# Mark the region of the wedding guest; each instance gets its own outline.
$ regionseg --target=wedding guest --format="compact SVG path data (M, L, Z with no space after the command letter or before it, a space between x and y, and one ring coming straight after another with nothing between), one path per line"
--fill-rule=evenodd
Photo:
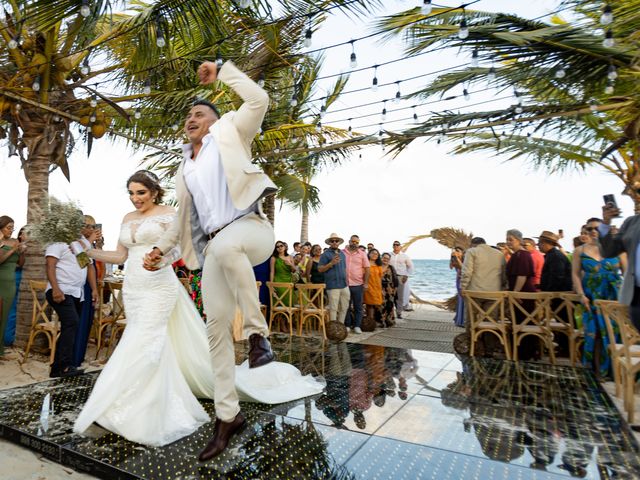
M344 324L349 304L350 293L347 282L346 259L345 253L338 248L345 241L334 232L324 242L331 247L321 255L318 264L318 271L324 274L327 294L329 304L328 306L330 321L336 321Z
M541 276L540 286L540 290L546 292L567 292L573 290L571 264L568 258L559 249L559 236L550 231L543 231L538 238L538 245L541 251L544 255L544 263Z
M4 354L4 339L10 308L14 300L16 292L16 268L25 251L26 245L11 237L14 230L14 222L12 218L8 216L0 216L0 296L2 303L0 310L0 356Z
M402 318L401 314L405 310L410 311L409 300L410 290L408 282L409 282L409 276L413 274L413 264L409 256L404 252L402 250L400 241L393 241L393 251L390 263L394 268L399 279L397 294L396 314L398 319Z
M79 368L85 357L94 316L94 306L93 302L83 301L81 309L79 321L76 332L73 349L73 354L72 365ZM96 238L101 237L101 224L99 229L95 219L91 215L84 215L84 225L81 231L82 237L88 242L90 242L89 238ZM97 284L97 273L93 263L87 266L87 280L84 285L83 299L91 298L91 293Z
M378 250L375 248L369 251L368 258L370 266L368 282L368 286L364 293L363 299L367 309L366 314L370 320L375 320L376 314L380 309L383 303L382 286L382 278L383 270L381 258Z
M585 309L582 320L585 337L583 351L583 364L593 369L596 374L605 377L610 373L610 360L608 352L608 345L617 340L609 338L604 318L598 308L593 304L596 299L611 300L617 300L621 279L620 270L626 271L626 257L624 253L619 257L604 257L600 249L598 228L602 221L597 218L592 218L587 221L584 231L588 234L588 242L574 250L572 266L573 286L576 292L580 295ZM616 325L616 335L618 334Z
M461 282L461 272L463 264L464 250L461 246L456 246L453 250L450 259L449 269L456 269L456 284L457 298L456 313L454 319L454 324L460 327L464 327L464 302L462 297Z
M508 290L516 292L535 292L534 279L534 270L533 261L530 253L523 247L523 235L518 229L512 229L507 231L506 243L511 251L513 252L506 266L506 273L508 286ZM522 339L519 350L519 358L522 360L536 359L540 357L541 352L538 345L538 339L531 336L527 336ZM521 303L524 310L530 312L534 305L533 300L523 300ZM522 322L525 317L521 311L516 309L514 320L518 323Z
M391 257L391 253L384 253L381 258L382 266L382 275L381 280L383 295L383 303L381 311L381 316L380 320L383 327L390 327L395 325L395 318L394 311L396 304L396 298L399 281L394 268L390 263Z
M366 249L367 247L367 252L369 252L373 249L375 248L373 243L368 243Z
M50 377L62 377L73 376L83 373L83 370L76 368L73 363L73 356L74 342L80 319L80 315L82 308L82 302L87 301L95 302L97 298L97 286L95 282L95 271L79 265L75 252L81 252L84 248L88 248L93 238L92 236L89 243L81 239L71 244L59 243L54 243L48 246L45 251L47 281L46 298L53 309L58 315L60 322L60 334L57 340L55 358L51 366ZM91 286L91 298L84 299L84 285L88 278Z
M533 263L534 269L534 277L533 281L537 292L540 290L539 286L543 267L545 259L543 254L536 248L536 242L531 238L523 238L523 246L531 255Z
M496 245L497 249L502 253L504 257L506 262L508 262L511 256L512 252L506 242L498 242Z
M363 315L363 299L364 291L368 288L369 268L369 261L363 250L359 248L359 239L358 235L352 235L349 241L349 245L343 250L346 260L346 265L347 277L350 294L350 306L345 319L345 324L348 329L352 328L354 333L358 334L362 333L361 326Z
M7 324L4 335L4 342L5 346L10 346L14 344L16 333L16 328L17 308L19 293L19 289L22 277L22 270L25 260L25 251L24 249L19 255L15 270L15 284L16 292L8 315ZM26 227L22 227L17 235L17 239L21 246L26 249L27 234L26 233ZM0 265L0 270L2 269L2 265Z
M296 242L293 243L293 251L296 253L300 253L301 249L301 243L296 241Z
M319 261L322 254L322 247L317 244L312 246L310 253L310 259L307 265L307 269L305 273L306 278L308 283L315 284L321 284L325 283L324 274L318 270Z
M288 254L286 242L276 241L274 250L270 260L270 281L272 282L293 283L293 273L296 272L297 268L292 257ZM274 289L279 296L287 289L279 287ZM283 303L290 307L289 300L286 296L283 301Z
M506 285L506 261L504 255L497 249L487 245L483 237L474 237L471 241L471 247L465 253L461 274L461 289L473 291L499 291L504 289Z

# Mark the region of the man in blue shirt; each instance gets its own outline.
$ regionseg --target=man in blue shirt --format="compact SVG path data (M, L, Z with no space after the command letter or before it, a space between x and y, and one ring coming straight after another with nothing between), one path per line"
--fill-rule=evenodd
M324 274L326 287L329 303L328 310L329 308L330 321L337 321L344 324L345 318L349 304L350 294L347 282L346 261L345 254L339 248L344 241L338 234L333 233L324 241L330 248L322 254L318 263L318 271Z

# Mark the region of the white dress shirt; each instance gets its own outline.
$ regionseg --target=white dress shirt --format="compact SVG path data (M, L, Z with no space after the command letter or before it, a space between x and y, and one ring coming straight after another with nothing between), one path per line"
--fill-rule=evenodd
M396 271L396 275L408 276L413 274L413 264L409 256L405 252L401 252L397 254L391 253L390 263Z
M71 250L72 247L78 253L83 251L84 249L79 242L74 242L70 245L63 243L55 243L48 246L45 252L45 256L50 256L58 259L56 266L56 279L59 287L63 294L79 298L82 302L84 299L84 286L86 282L87 274L87 268L80 268L76 256ZM50 283L48 282L46 290L50 290L52 288Z
M193 147L189 144L183 145L183 155L185 160L183 170L183 174L186 185L192 197L194 206L197 212L200 225L205 234L209 234L230 223L234 220L254 210L253 206L245 210L239 210L233 205L226 181L218 147L211 134L207 134L203 139L201 148L196 158L192 159Z

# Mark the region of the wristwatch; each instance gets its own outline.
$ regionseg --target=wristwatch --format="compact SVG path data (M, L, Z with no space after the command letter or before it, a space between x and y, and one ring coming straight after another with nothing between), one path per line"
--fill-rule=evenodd
M221 57L217 57L215 61L217 68L218 73L222 67L224 63L224 61Z

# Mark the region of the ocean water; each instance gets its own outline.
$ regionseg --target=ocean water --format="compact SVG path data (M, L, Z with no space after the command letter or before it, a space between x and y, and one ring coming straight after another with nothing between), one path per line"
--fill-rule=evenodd
M415 273L410 279L411 290L419 297L424 300L445 300L456 294L455 281L456 274L455 270L449 269L449 260L413 259Z

